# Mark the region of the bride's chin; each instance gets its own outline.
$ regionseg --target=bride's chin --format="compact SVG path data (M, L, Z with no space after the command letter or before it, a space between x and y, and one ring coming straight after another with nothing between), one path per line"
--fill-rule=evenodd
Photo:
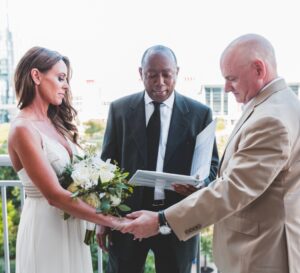
M52 105L57 106L61 105L63 103L63 99L59 99L61 100L58 100L53 103L52 104Z

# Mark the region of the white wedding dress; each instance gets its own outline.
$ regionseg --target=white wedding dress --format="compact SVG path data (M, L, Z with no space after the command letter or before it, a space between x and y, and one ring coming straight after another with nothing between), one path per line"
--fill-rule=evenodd
M27 196L23 208L17 237L16 258L16 273L93 273L90 249L84 242L84 238L86 225L85 221L71 217L64 221L62 212L58 209L50 205L30 179L23 168L18 173L20 179L24 187ZM66 149L58 142L51 139L40 132L42 139L44 152L54 170L58 175L62 172L66 164L70 163L70 156ZM69 141L73 152L76 153L75 145Z

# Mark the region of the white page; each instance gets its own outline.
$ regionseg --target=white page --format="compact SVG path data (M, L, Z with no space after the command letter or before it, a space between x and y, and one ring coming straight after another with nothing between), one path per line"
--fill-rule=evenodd
M215 134L217 119L214 119L203 131L199 133L196 139L194 154L193 155L191 171L191 176L193 176L202 181L208 177L210 172L211 163Z
M159 172L143 170L137 170L137 171L130 180L129 183L130 183L136 186L140 186L155 187L162 188L170 190L174 190L172 186L172 183L186 184L190 184L196 187L201 183L199 180L194 177L189 176L185 175L181 175L168 173Z

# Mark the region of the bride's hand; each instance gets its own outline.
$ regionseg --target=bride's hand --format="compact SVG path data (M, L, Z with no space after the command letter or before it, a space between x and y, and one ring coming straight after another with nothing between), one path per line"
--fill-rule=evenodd
M111 222L112 226L112 230L117 230L119 231L123 229L130 224L133 220L125 217L123 218L113 217L112 221Z
M109 245L112 245L111 238L111 232L110 228L100 225L96 225L96 236L97 242L99 246L103 251L108 252L109 248Z

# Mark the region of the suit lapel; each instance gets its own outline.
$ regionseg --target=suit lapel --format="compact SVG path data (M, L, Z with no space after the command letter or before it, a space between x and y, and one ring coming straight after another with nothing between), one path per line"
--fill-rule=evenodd
M225 148L221 159L220 162L218 171L218 175L220 176L220 172L226 151L229 144L232 140L233 138L237 133L241 127L251 115L254 109L254 107L253 106L249 106L242 115L241 117L236 124L230 136L229 137Z
M280 79L269 86L262 92L256 96L250 104L243 113L241 117L236 124L228 140L219 165L218 174L220 177L220 172L225 154L228 146L232 140L233 138L238 132L242 126L252 114L256 106L257 106L262 103L266 100L274 93L284 89L288 87L287 86L284 80Z
M189 112L189 109L182 96L176 92L175 97L170 124L166 149L164 163L164 171L167 164L173 154L176 150L176 148L181 141L186 138L186 134L187 130L189 127L190 121L187 116Z
M129 130L131 136L134 140L136 144L138 150L141 156L144 160L145 165L146 163L146 157L147 153L146 148L147 144L146 143L146 130L145 109L144 96L144 92L140 92L142 93L138 93L136 97L134 98L129 107L129 110L126 117ZM127 137L130 138L130 136Z

